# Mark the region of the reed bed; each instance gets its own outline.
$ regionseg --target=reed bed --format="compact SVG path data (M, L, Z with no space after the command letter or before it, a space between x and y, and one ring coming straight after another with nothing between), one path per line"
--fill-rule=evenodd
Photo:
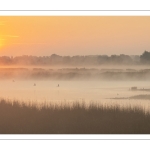
M150 113L145 113L142 109L138 108L121 108L116 106L110 107L99 105L93 104L91 103L88 107L83 103L75 103L71 106L67 105L43 105L42 107L38 107L35 105L20 103L16 101L11 102L3 99L0 102L0 134L150 134Z

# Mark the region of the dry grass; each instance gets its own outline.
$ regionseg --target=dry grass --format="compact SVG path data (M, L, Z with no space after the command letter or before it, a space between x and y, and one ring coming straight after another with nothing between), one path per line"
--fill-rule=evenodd
M119 107L107 107L99 106L92 104L87 109L84 104L74 103L73 107L65 106L61 107L57 106L43 106L40 110L36 106L21 104L17 101L13 103L13 104L5 100L0 100L0 133L3 134L150 134L150 114L146 114L141 110L137 108L133 109L133 108L120 109Z

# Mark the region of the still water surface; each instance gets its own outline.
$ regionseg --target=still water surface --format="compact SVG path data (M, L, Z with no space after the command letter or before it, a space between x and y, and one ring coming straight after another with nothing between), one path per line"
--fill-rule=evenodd
M52 103L55 104L66 104L66 103L70 105L74 102L83 102L87 104L91 103L95 103L100 104L106 106L116 106L116 105L120 107L139 107L146 111L150 111L150 100L134 99L112 99L110 98L128 97L143 94L150 94L150 92L142 91L133 91L129 90L132 86L136 86L139 88L150 88L150 81L63 81L41 80L18 80L14 81L8 80L0 80L0 97L3 98L11 100L18 100L18 101L27 103L31 102L35 103L39 105ZM36 84L36 86L33 85ZM59 83L59 88L58 86Z

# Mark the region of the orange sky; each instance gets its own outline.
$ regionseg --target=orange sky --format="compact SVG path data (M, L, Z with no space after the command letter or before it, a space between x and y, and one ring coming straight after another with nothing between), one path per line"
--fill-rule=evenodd
M116 54L141 54L145 50L150 51L150 44L149 40L150 30L150 17L131 17L133 16L123 17L124 16L119 17L95 16L97 17L91 16L76 16L68 16L64 17L54 16L40 17L36 16L15 16L17 17L11 16L10 17L4 16L0 16L0 56L5 55L11 56L22 55L50 55L54 53L60 55L101 55L105 54L109 55Z

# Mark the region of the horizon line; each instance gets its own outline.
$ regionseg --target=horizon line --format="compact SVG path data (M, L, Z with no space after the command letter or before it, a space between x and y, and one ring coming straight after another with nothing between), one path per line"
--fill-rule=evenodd
M118 56L123 55L134 56L138 56L142 55L145 51L141 54L122 54L124 53L116 54L110 54L112 55L104 54L96 54L82 55L78 54L74 55L61 55L54 53L50 55L33 55L29 54L15 55L17 56L11 55L12 56L8 55L0 55L0 57L5 56L9 56L7 57L11 56L10 57L14 56L12 57L23 56L34 56L38 57L45 56L50 56L55 55L64 57L62 56L71 56L69 57L78 56L111 56L115 55ZM149 52L148 50L147 52Z

